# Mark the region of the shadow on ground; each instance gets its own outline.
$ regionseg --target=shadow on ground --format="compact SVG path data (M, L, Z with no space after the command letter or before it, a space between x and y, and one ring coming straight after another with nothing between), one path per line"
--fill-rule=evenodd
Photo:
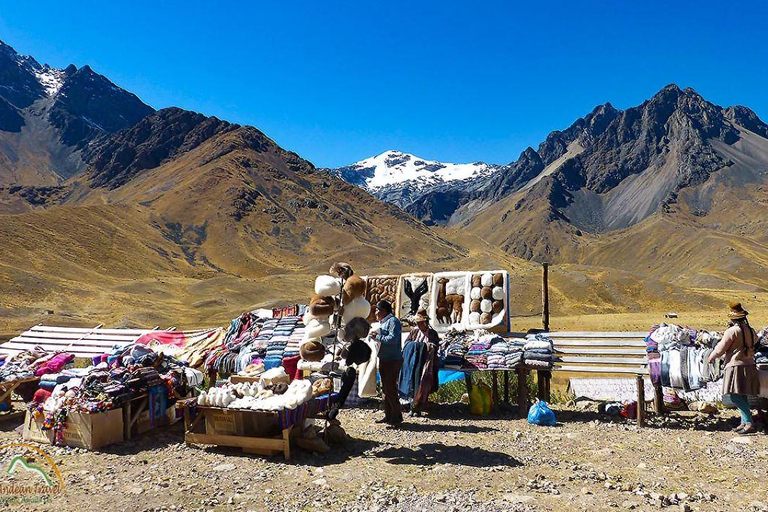
M450 464L473 467L503 466L512 467L518 467L524 464L504 452L494 452L474 447L458 445L447 445L440 443L428 443L419 445L416 449L404 447L393 447L378 451L374 455L379 458L385 458L391 464L431 465L440 464Z
M482 433L497 432L499 429L474 425L453 425L429 423L413 423L406 421L397 427L397 430L413 432L451 432L474 433Z
M646 419L646 428L662 428L674 430L691 430L717 432L729 431L739 422L736 418L717 415L703 415L689 411L672 411L662 416L650 412ZM627 419L621 416L614 416L603 413L588 411L555 410L558 421L564 423L585 423L598 422L604 424L608 423L619 424L636 424L634 419ZM763 424L758 422L757 427L762 430Z

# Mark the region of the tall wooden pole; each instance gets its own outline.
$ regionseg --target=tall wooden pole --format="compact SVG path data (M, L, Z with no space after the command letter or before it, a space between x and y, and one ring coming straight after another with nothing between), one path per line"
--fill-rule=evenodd
M543 309L542 314L542 325L545 332L550 330L549 298L548 289L548 271L549 263L542 263L543 270L542 277L542 305Z

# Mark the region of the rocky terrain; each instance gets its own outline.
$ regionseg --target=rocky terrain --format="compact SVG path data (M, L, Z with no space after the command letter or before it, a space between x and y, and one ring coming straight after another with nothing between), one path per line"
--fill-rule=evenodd
M67 492L52 499L25 501L2 498L10 510L76 510L115 507L133 510L402 510L477 511L540 510L671 510L675 511L768 510L764 479L768 466L768 436L737 437L728 431L734 416L731 412L709 417L684 412L665 420L651 419L651 425L639 430L631 421L557 407L558 427L535 427L507 412L484 418L471 417L464 405L450 405L425 418L410 419L397 431L372 423L379 413L371 409L345 410L340 419L353 441L324 455L295 450L291 461L245 455L235 450L185 446L180 424L139 437L135 442L106 448L102 453L46 447L63 472ZM20 436L4 424L0 437L3 442L17 440Z

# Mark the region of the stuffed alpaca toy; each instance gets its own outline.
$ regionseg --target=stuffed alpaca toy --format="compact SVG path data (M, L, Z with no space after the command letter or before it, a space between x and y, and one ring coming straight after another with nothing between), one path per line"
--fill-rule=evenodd
M338 279L327 275L321 275L316 278L314 291L316 295L323 297L334 296L341 293L341 285Z
M361 296L351 301L343 306L342 321L346 324L355 318L367 318L370 312L370 304Z
M345 331L344 340L351 343L352 341L365 338L368 336L370 329L370 325L366 319L360 317L356 317L349 321L345 326Z

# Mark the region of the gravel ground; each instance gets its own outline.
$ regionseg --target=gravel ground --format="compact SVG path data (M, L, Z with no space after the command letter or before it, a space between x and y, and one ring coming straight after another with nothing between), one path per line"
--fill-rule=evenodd
M184 445L181 424L146 434L133 442L109 447L102 453L44 447L58 463L67 485L64 494L46 499L0 498L0 506L15 510L340 510L351 511L396 510L472 510L476 512L502 510L768 510L768 437L762 434L741 438L729 432L734 415L707 417L690 414L661 420L652 418L650 427L640 429L626 420L557 408L558 427L534 427L506 412L483 418L470 417L466 405L434 406L430 417L408 419L399 430L372 423L381 413L370 409L344 410L339 418L354 441L322 456L295 449L292 460L245 455L237 450ZM18 441L21 435L7 422L0 425L0 442Z

